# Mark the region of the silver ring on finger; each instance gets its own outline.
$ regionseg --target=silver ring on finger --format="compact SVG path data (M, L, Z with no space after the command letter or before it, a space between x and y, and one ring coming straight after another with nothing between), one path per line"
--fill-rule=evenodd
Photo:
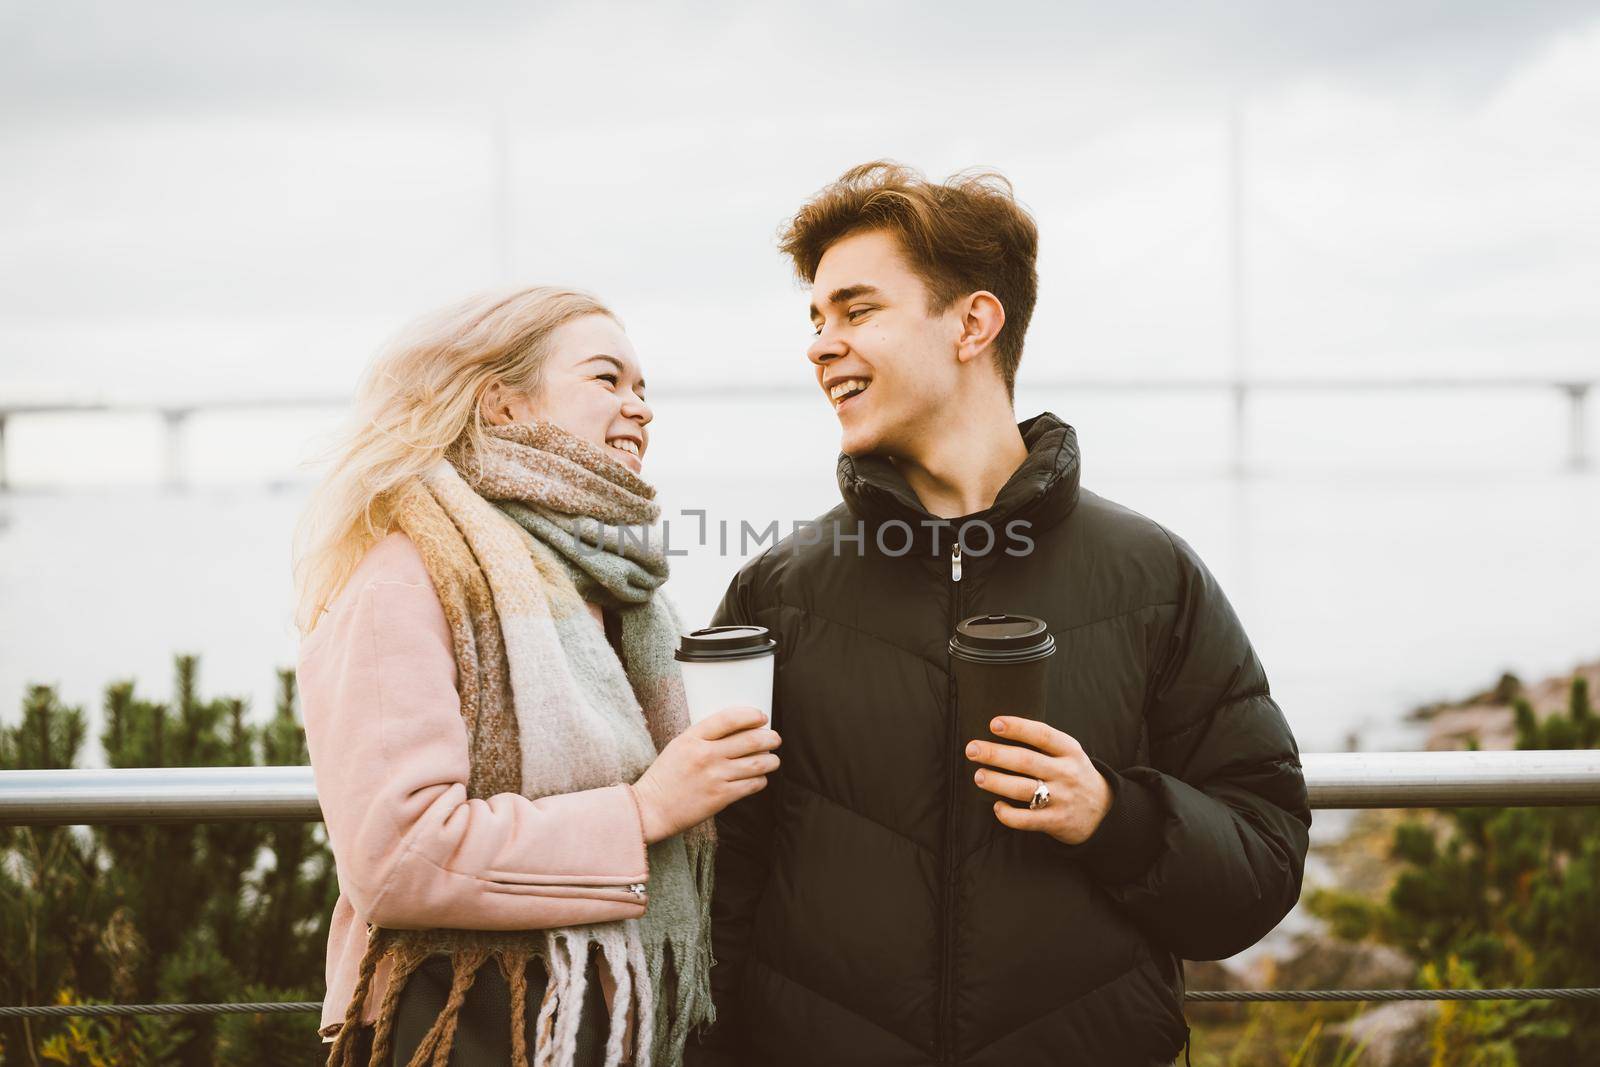
M1038 780L1029 805L1029 810L1035 810L1043 808L1049 804L1051 800L1050 790L1043 780Z

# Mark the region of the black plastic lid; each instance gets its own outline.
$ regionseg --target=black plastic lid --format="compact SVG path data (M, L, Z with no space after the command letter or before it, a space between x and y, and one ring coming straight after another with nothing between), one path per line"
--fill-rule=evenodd
M774 653L777 643L765 627L749 625L727 625L696 630L682 636L674 658L680 661L709 661L751 658Z
M1043 620L1031 616L1011 614L992 614L972 617L960 621L948 645L951 654L967 660L986 662L1025 662L1044 658L1054 653L1055 641Z

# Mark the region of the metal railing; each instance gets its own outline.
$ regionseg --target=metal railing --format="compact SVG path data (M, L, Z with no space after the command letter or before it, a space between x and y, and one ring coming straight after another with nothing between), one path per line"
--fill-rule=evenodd
M0 771L0 825L128 824L181 822L317 820L321 818L311 768L303 766ZM1311 807L1320 809L1509 806L1575 806L1600 804L1600 750L1346 753L1305 753L1302 762ZM1359 1002L1409 1000L1600 1000L1600 988L1504 989L1187 990L1188 1002ZM265 1003L20 1005L0 1007L0 1018L54 1018L72 1016L205 1015L241 1013L313 1013L321 1007L315 1002L269 1002Z
M1231 469L1242 472L1247 466L1247 416L1249 397L1256 393L1535 391L1560 393L1567 401L1566 469L1576 472L1590 469L1587 421L1589 397L1600 385L1596 379L1546 377L1462 378L1410 377L1380 378L1272 377L1216 378L1027 380L1023 384L1028 391L1071 391L1079 393L1148 393L1205 392L1226 394L1232 401ZM9 488L5 443L7 421L19 417L72 414L149 414L161 417L165 428L164 478L168 488L182 488L186 480L183 458L183 433L192 417L209 412L349 409L351 396L320 393L315 394L163 401L80 401L0 402L0 493ZM722 385L654 388L652 396L737 400L792 399L815 396L815 387L802 384L731 383Z
M0 825L126 824L131 823L319 820L321 816L310 767L284 767L25 770L0 772ZM1318 809L1589 805L1600 804L1600 750L1350 753L1309 753L1301 757L1311 806Z

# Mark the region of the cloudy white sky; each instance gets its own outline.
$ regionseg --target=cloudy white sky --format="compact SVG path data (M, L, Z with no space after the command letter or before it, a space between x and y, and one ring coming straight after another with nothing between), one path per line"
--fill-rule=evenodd
M1247 348L1252 369L1275 374L1538 374L1600 371L1600 13L1592 3L1506 2L865 4L233 3L9 2L0 12L0 395L17 398L191 396L347 391L376 345L410 315L506 278L582 284L609 298L627 320L654 386L689 386L708 380L796 381L808 332L802 298L772 247L776 226L809 193L856 161L888 155L941 175L974 164L1003 170L1042 225L1042 294L1022 377L1212 375L1229 368L1227 115L1242 115Z
M1285 480L1220 488L1188 474L1226 461L1228 411L1222 398L1081 396L1042 384L1080 377L1199 377L1230 372L1228 114L1240 114L1248 369L1264 375L1600 376L1600 6L1553 0L1317 0L783 4L221 0L0 0L0 401L346 394L378 344L416 313L507 279L593 287L623 314L660 401L650 469L671 507L711 507L713 515L799 518L831 505L836 426L822 403L720 405L665 395L711 382L805 383L806 301L774 249L774 231L805 197L854 163L891 156L938 175L979 165L1005 172L1041 224L1041 295L1021 373L1019 404L1053 404L1083 430L1096 487L1175 526L1211 560L1259 639L1297 728L1321 721L1319 748L1356 719L1455 691L1480 668L1561 669L1593 626L1593 480L1548 478L1566 445L1557 395L1363 396L1359 406L1279 396L1252 406L1251 454ZM0 618L22 637L0 645L0 697L30 680L65 680L69 699L92 703L103 680L130 672L161 693L173 648L201 651L212 690L270 697L267 664L292 662L285 546L299 497L228 490L198 495L17 494L0 515ZM10 473L23 488L158 479L165 441L153 416L13 419L7 429ZM284 477L320 422L230 411L194 420L183 465L199 484ZM679 604L703 618L734 562L701 553L676 571ZM1436 462L1446 476L1320 485L1314 465L1348 463L1357 444L1371 470ZM703 471L730 438L755 440L738 478ZM1121 458L1142 455L1163 480L1105 477ZM1328 672L1328 648L1372 670ZM1483 488L1486 468L1520 471Z

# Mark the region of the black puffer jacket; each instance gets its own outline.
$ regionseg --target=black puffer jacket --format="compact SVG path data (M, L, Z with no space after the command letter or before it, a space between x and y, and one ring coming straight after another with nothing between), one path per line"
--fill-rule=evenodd
M784 737L782 769L764 792L730 807L719 819L714 982L721 1022L690 1063L874 1065L1168 1065L1185 1045L1180 959L1222 958L1255 943L1287 913L1299 894L1310 816L1295 744L1238 619L1193 550L1154 522L1081 489L1074 430L1048 412L1020 425L1029 454L988 511L939 525L887 460L839 458L843 504L820 518L820 537L803 531L748 562L734 579L715 621L764 624L780 637L773 724ZM947 641L957 619L998 610L1041 616L1056 636L1048 722L1078 739L1112 784L1116 800L1094 837L1080 846L951 815L954 786L975 768L958 754ZM981 518L999 535L994 551L978 557L986 538L973 533L954 577L954 528ZM1007 527L1023 519L1034 549L1022 556Z

